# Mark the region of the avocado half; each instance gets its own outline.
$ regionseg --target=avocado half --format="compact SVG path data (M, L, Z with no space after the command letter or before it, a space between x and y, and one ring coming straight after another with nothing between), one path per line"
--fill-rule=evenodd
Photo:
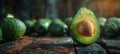
M79 43L86 45L93 43L99 38L100 34L100 28L96 18L93 12L90 10L84 7L82 7L82 9L81 7L75 16L74 16L71 22L71 26L70 27L71 33L73 37L74 40Z

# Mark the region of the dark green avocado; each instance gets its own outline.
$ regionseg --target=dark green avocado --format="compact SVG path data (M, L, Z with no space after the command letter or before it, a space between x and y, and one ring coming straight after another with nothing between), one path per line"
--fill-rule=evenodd
M72 17L67 17L69 18L65 18L64 21L69 27L72 20Z
M70 27L71 33L73 37L73 38L76 42L84 45L88 45L94 43L96 40L97 42L98 37L99 39L100 33L100 28L97 20L94 14L91 10L86 8L87 7L83 7L79 9L77 13L73 18L71 22L71 26Z
M112 17L110 18L106 21L105 28L105 34L110 37L115 38L120 36L120 18L116 17Z
M105 23L107 20L107 19L103 17L99 17L98 20L99 24L101 28L104 28L105 24Z
M20 39L20 37L22 37L26 31L26 27L24 23L20 20L16 18L11 17L13 18L9 18L9 16L6 17L8 18L4 18L0 19L0 26L3 34L3 38L7 40L13 40Z
M28 34L28 35L32 32L34 32L33 29L34 24L36 23L36 19L27 19L29 20L25 20L24 22L27 28L26 34Z
M51 19L47 18L41 18L40 20L39 18L33 27L33 30L39 34L39 35L43 35L47 34L48 30L48 28L51 22L52 22Z
M0 30L0 41L3 39L2 34L1 27Z
M69 18L65 18L64 21L67 25L68 27L67 34L70 35L70 24L72 20L72 17L67 17Z
M24 22L27 27L27 28L31 29L36 22L36 19L28 19L30 20L25 20Z
M49 27L48 30L51 35L58 36L66 34L68 28L66 24L60 19L58 18L54 18L52 21L52 22Z
M99 17L98 20L100 26L100 30L101 36L105 36L104 30L105 26L105 24L107 20L105 17Z

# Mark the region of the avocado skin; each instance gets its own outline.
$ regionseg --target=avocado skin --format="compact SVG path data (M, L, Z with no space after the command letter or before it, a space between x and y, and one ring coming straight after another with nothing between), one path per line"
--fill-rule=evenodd
M2 35L2 31L0 27L0 42L3 38Z
M98 21L101 28L103 28L105 25L105 21L106 23L107 19L103 17L100 17L99 19L98 17Z
M69 27L72 20L72 17L67 17L69 18L65 18L64 21Z
M100 27L100 31L101 35L100 33L101 36L105 36L104 30L105 26L105 24L107 20L105 17L99 17L98 20Z
M105 28L105 35L112 38L116 38L119 37L120 31L120 18L116 17L112 17L110 18L106 21Z
M39 34L39 35L43 35L47 34L48 30L48 28L51 22L52 22L51 19L47 18L41 18L40 20L39 18L35 24L34 23L33 30Z
M26 34L28 35L33 32L34 32L33 29L34 24L36 23L36 19L27 19L29 20L25 20L24 22L27 28Z
M70 24L72 20L72 17L67 17L69 18L64 19L64 21L67 25L68 27L67 34L70 35Z
M52 21L52 22L49 27L48 30L50 34L56 36L60 36L66 34L68 27L62 20L58 18L54 18Z
M3 34L3 38L10 41L13 40L20 39L20 37L22 37L26 31L26 27L24 23L20 20L16 18L2 18L4 19L0 19L0 26L2 30Z

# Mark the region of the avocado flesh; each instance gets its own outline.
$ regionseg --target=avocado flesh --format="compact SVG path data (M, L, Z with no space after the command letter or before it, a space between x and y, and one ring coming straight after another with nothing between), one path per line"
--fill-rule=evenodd
M100 33L100 29L96 18L93 12L90 10L84 7L82 7L77 13L73 19L71 23L71 32L75 40L80 43L85 44L90 44L96 41L99 37ZM87 36L82 34L77 31L80 30L76 27L79 27L76 25L80 24L78 23L84 21L85 20L89 20L94 26L93 25L94 31L92 36L87 35L89 36ZM84 26L84 25L83 24L83 26Z

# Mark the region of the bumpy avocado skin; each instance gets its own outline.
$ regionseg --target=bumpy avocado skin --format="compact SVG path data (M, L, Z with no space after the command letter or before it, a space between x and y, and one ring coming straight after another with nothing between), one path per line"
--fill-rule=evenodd
M70 24L72 20L72 17L67 17L69 18L65 18L64 21L67 25L68 27L67 34L70 35Z
M24 22L27 28L26 34L29 35L30 35L31 32L34 32L33 29L34 24L36 23L36 19L27 19L29 20L25 20Z
M115 38L119 36L120 32L120 18L116 17L112 17L106 21L105 28L105 34L110 37Z
M107 19L103 17L100 17L99 19L98 17L98 21L101 28L103 28L105 25L105 21L106 23Z
M2 35L2 31L0 27L0 42L3 38Z
M52 21L48 18L41 18L40 20L39 18L35 24L34 23L33 30L39 34L39 35L43 35L47 34L48 30L48 28L50 24Z
M51 35L57 36L64 35L67 31L68 27L67 26L63 21L58 18L54 18L52 21L52 22L49 27L48 30Z
M13 40L20 39L20 37L22 37L26 31L26 27L24 23L20 20L16 18L2 18L4 19L0 19L0 26L3 34L3 38L7 40L11 40L9 41Z
M97 42L98 37L99 39L100 33L100 28L97 20L93 12L85 7L83 7L79 9L77 13L73 18L71 22L71 24L70 28L71 34L73 38L76 42L80 44L87 45L94 43L96 40ZM78 23L83 20L86 19L91 20L94 26L95 32L93 36L87 37L78 33L77 32L78 28L77 30L76 27L77 23Z
M28 19L30 20L25 20L24 22L26 26L28 29L32 29L33 25L36 23L36 19Z
M72 20L72 17L69 17L65 19L64 21L69 27Z
M101 36L105 36L104 30L105 26L105 24L107 20L105 17L99 17L98 20L100 26L100 30Z

